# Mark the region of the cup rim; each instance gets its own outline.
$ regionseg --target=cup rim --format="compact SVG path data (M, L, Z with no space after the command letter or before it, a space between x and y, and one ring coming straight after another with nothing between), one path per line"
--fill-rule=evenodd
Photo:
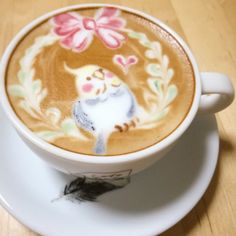
M89 4L79 4L60 8L49 12L35 19L22 28L11 41L4 52L1 60L0 69L0 95L1 99L0 100L5 112L18 132L35 145L48 152L53 154L58 158L66 159L66 160L79 162L99 164L112 164L129 162L144 158L154 154L166 148L176 141L186 130L190 125L196 114L199 106L201 94L201 82L199 70L195 59L190 49L183 39L172 29L160 20L148 14L141 11L124 6L114 4L96 3ZM174 37L185 51L191 63L194 75L195 84L194 95L191 106L186 116L175 130L161 141L153 145L134 152L125 154L104 156L75 153L55 146L45 141L38 137L18 118L9 102L5 86L5 74L9 59L13 51L19 42L31 29L52 16L66 11L85 8L89 7L113 7L139 15L153 22L161 27Z

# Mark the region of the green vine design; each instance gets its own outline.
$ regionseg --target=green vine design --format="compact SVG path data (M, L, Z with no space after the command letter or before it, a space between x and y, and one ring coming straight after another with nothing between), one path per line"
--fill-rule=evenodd
M75 122L71 117L61 118L61 111L55 107L50 107L43 111L40 105L47 95L48 93L47 89L42 87L42 81L38 78L34 80L35 74L34 64L37 55L42 51L44 47L50 46L58 40L56 36L49 33L48 35L38 37L33 45L26 50L24 55L20 61L20 69L17 75L20 84L9 85L8 90L9 94L20 99L19 106L33 118L39 121L36 126L47 128L46 130L35 132L38 136L47 141L53 141L58 138L68 136L83 140L89 139L81 133ZM151 128L157 125L158 121L166 115L169 110L169 106L178 94L177 86L171 83L174 73L173 69L169 68L169 60L167 55L163 54L161 44L157 41L150 41L145 34L130 30L126 30L128 36L138 40L140 44L147 48L145 52L145 58L155 61L146 65L145 70L149 76L147 82L156 99L155 108L150 112L146 112L146 116L142 120L137 128L142 129Z
M88 140L80 131L72 118L68 117L62 120L61 117L61 112L58 108L54 107L50 107L43 111L40 106L42 102L46 97L48 93L47 89L42 87L42 83L40 79L34 79L35 75L34 63L37 55L46 47L51 45L56 42L58 38L51 34L50 34L36 38L34 44L26 50L24 55L21 59L19 63L20 65L20 69L17 75L19 82L19 84L10 85L8 88L8 93L20 99L19 106L33 118L39 121L38 126L48 128L46 130L35 132L38 136L47 141L52 141L58 138L68 136L79 138L83 140Z
M138 40L140 44L147 48L145 52L145 57L153 60L157 60L157 62L147 64L145 68L146 71L150 77L147 80L150 90L155 94L156 98L157 107L152 113L147 115L149 118L144 119L144 120L140 126L140 128L146 128L151 127L157 124L153 124L164 117L168 112L170 107L169 106L177 96L178 92L177 86L170 83L174 75L174 70L171 68L169 68L169 59L167 55L163 54L161 44L157 41L150 41L144 33L141 33L130 30L127 31L129 37Z

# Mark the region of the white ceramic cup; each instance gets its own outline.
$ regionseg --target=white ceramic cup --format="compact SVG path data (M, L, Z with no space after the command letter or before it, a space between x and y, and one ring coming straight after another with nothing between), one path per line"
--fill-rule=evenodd
M228 77L222 74L209 72L200 73L196 62L190 49L180 36L161 21L149 15L142 12L121 6L105 4L85 4L66 7L53 11L38 18L29 24L20 31L10 43L3 55L1 62L1 67L0 98L3 108L20 136L24 141L37 155L48 163L53 167L63 172L75 175L84 175L88 177L105 179L114 178L118 178L136 173L148 167L165 155L175 144L180 137L190 125L197 113L212 113L217 112L225 108L233 101L234 95L234 89ZM56 14L66 11L71 10L88 7L104 7L109 6L114 7L140 15L159 25L176 38L187 54L191 62L194 71L195 79L195 86L194 97L191 108L184 120L174 132L158 143L143 150L127 154L105 157L107 156L91 156L70 152L54 146L44 141L31 132L20 120L16 115L11 106L7 96L5 84L5 74L7 65L10 57L15 47L22 37L30 31L33 27Z

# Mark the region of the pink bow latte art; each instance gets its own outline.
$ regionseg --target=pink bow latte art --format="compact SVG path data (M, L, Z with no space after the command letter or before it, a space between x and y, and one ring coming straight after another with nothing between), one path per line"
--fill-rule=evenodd
M121 47L122 43L126 40L126 36L120 32L124 27L126 23L125 20L118 17L120 13L118 9L108 7L98 10L94 17L84 17L75 12L71 13L65 13L55 16L52 21L54 25L53 32L61 38L60 41L62 45L66 48L71 49L76 52L81 52L87 49L87 48L91 43L94 36L98 37L104 44L106 46L111 49L115 49Z

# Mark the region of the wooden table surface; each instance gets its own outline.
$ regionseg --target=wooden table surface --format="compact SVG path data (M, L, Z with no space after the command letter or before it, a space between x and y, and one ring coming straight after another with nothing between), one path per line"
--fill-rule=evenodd
M66 0L42 0L38 1L28 0L1 0L0 13L0 53L2 54L5 48L14 35L25 25L35 18L49 11L65 6L82 3L97 2L113 3L127 6L142 10L160 19L169 25L185 38L194 53L197 60L202 71L217 71L226 73L232 80L236 88L236 0L144 0L146 1L136 0L131 1L123 0L96 1ZM184 235L199 236L217 235L231 236L236 235L236 101L230 107L216 115L220 133L220 153L218 165L212 181L208 189L196 207L182 220L173 227L164 233L163 236L180 236ZM9 235L18 236L35 236L36 234L24 226L7 213L3 208L0 208L0 236L5 236Z

